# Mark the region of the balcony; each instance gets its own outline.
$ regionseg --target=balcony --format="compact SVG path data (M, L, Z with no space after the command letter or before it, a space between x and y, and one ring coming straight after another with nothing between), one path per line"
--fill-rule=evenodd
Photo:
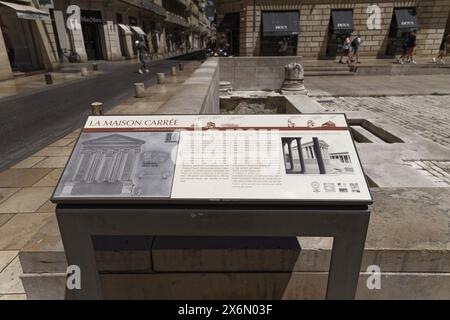
M177 24L175 25L181 26L185 28L187 28L189 25L188 21L185 18L170 12L167 12L167 15L165 21L168 23Z
M136 7L140 9L144 9L153 13L160 16L165 18L167 15L167 10L162 7L156 4L149 0L120 0L123 2L132 6Z

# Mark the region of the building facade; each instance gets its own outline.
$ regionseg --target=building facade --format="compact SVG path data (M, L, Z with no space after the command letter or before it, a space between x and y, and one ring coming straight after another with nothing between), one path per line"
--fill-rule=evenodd
M417 43L416 54L420 56L432 56L437 55L445 33L450 33L450 0L424 0L398 1L386 0L375 2L363 0L215 0L218 31L225 34L230 44L234 44L234 52L244 56L279 55L281 41L288 40L286 55L299 55L306 58L333 59L340 54L343 38L349 34L360 34L362 40L361 55L372 58L389 58L401 53L403 41L412 30L417 30Z
M152 59L161 59L183 54L204 48L211 34L211 25L204 12L205 2L200 0L20 0L0 1L0 80L12 77L14 72L26 72L38 70L51 70L57 68L59 64L66 61L115 60L131 59L136 57L135 41L139 39L146 42Z
M42 69L52 69L58 66L58 57L55 48L55 39L48 10L37 8L34 1L29 0L13 1L0 1L0 79L6 79L12 77L14 72L20 73L25 72L29 72Z

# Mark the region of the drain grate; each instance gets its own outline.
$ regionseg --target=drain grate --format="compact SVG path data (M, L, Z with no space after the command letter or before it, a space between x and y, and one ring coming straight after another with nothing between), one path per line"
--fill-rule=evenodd
M437 185L444 186L450 186L450 160L404 160L405 164L417 170L428 177L432 179Z

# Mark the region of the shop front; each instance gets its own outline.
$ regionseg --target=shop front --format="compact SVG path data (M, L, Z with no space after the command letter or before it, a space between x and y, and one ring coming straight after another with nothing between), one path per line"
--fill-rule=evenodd
M221 23L218 27L217 32L221 33L218 38L221 39L225 39L229 46L229 54L236 56L239 55L240 33L240 12L235 12L233 13L229 13L225 14L224 18Z
M409 8L395 8L391 22L388 39L388 44L386 50L386 56L392 57L403 54L404 44L406 39L411 32L418 29L418 20L416 12L416 8L413 7Z
M353 10L343 10L339 9L337 10L332 10L331 13L329 25L328 30L327 47L326 52L326 57L331 59L335 59L337 55L341 53L343 49L343 43L346 37L350 35L353 31Z
M29 72L45 68L42 60L42 50L39 38L39 32L35 21L46 20L50 18L48 13L30 6L13 2L0 1L0 26L4 42L5 48L0 48L0 50L6 50L11 69L16 72Z
M81 22L82 30L86 53L89 60L98 60L105 59L104 54L104 38L103 23L102 14L100 11L88 10L81 10Z
M297 47L299 31L300 31L299 24L299 11L267 11L262 13L261 45L260 50L261 56L297 55Z

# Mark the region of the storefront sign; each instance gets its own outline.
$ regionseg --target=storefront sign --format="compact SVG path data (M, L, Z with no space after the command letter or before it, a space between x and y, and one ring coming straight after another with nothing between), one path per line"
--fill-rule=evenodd
M353 29L353 11L351 10L332 10L331 15L332 16L334 32L351 32Z
M295 35L299 33L299 13L295 11L288 12L280 11L282 12L275 11L273 12L262 12L263 34L265 36L280 36Z
M83 23L87 23L102 24L103 22L102 16L100 11L82 10L81 11L81 22Z
M55 200L74 199L145 199L154 200L158 198L177 200L205 199L230 200L242 199L263 201L272 200L313 201L372 201L344 114L318 114L314 115L206 116L111 116L89 117L54 195Z
M48 15L33 13L17 12L17 17L21 19L32 20L48 20L50 19Z
M417 16L415 10L415 8L403 8L394 10L398 29L400 30L409 31L418 28L418 21Z

